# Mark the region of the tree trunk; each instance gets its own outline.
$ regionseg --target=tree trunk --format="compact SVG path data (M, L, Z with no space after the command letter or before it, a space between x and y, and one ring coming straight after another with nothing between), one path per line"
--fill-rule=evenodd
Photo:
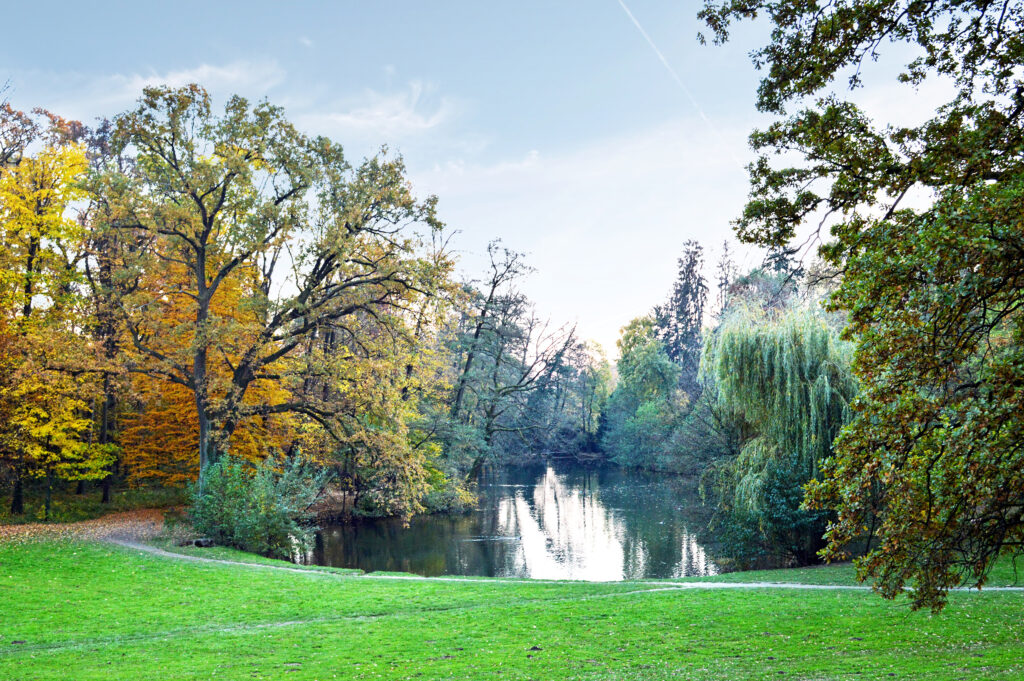
M52 502L52 472L47 469L44 513L44 520L48 521L50 518Z
M460 375L456 393L450 413L453 420L457 420L460 412L469 375L486 321L491 309L499 283L492 278L490 289L474 331L472 342L468 350L465 365Z
M492 441L494 433L493 423L496 418L493 405L488 410L486 416L485 434L484 441L485 446L483 452L475 457L466 478L466 482L472 482L478 479L488 455L492 449Z
M102 446L110 442L110 430L109 423L111 408L113 404L113 397L109 374L104 375L103 401L101 408L99 441ZM111 486L116 460L107 470L107 474L101 481L102 492L101 503L108 504L111 500ZM112 348L108 348L108 359L112 357Z
M17 474L14 481L11 506L11 515L20 515L24 514L24 507L23 484L20 474Z
M209 449L210 445L210 429L209 418L206 410L205 401L197 390L196 401L199 429L199 443L198 441L200 462L199 475L199 494L202 495L204 491L204 473L211 462Z
M481 473L486 457L485 455L480 455L475 458L473 463L466 478L467 482L472 482L478 479Z
M205 269L206 263L204 254L200 253L194 266L198 292L197 299L195 352L193 356L192 384L196 405L199 429L198 447L199 451L199 495L204 493L204 475L207 468L213 461L210 433L210 422L208 406L207 363L207 326L211 293L207 287Z

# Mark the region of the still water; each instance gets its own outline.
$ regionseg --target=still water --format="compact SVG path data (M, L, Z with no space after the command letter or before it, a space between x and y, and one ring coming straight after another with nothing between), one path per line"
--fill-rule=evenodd
M311 563L371 571L398 571L430 576L463 575L601 581L717 574L718 568L694 534L705 523L691 480L611 467L562 463L500 469L489 472L479 481L479 507L467 514L414 517L407 528L398 520L363 520L321 529Z

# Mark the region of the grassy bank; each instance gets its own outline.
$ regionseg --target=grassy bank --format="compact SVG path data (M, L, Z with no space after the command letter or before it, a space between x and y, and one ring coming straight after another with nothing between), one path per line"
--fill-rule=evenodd
M671 585L391 580L314 571L304 574L253 567L187 562L96 543L38 541L0 547L0 679L254 679L498 678L503 679L754 679L777 678L822 679L1018 679L1024 674L1020 653L1024 634L1024 593L956 593L943 614L915 613L863 591L722 590L663 590Z

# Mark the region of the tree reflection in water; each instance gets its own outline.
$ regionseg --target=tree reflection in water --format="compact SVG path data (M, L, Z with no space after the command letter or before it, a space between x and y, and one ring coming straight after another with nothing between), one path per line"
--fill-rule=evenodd
M715 574L719 570L694 532L706 526L705 510L699 505L693 480L610 467L557 463L530 467L505 468L488 472L479 482L480 506L468 514L415 517L407 528L399 520L365 520L323 528L310 561L318 564L375 571L399 571L427 575L470 575L606 581Z

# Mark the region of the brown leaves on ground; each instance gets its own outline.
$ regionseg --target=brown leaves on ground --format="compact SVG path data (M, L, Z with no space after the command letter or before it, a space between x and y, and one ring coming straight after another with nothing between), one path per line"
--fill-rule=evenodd
M120 540L143 541L154 538L163 529L163 509L140 509L110 514L97 519L71 523L39 523L12 525L0 525L0 543L16 543L42 538L53 539Z

